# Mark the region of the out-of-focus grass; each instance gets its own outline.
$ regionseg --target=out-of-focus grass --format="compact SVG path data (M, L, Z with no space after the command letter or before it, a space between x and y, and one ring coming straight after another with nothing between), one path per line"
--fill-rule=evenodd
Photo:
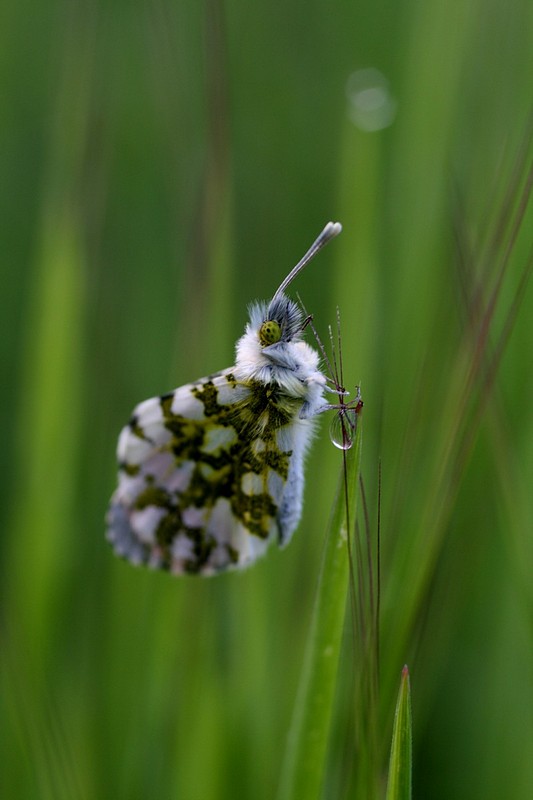
M137 401L230 364L249 300L268 297L327 219L340 219L345 232L299 279L297 289L323 338L341 306L345 380L349 389L361 380L365 406L365 481L371 530L375 530L377 462L382 458L382 588L380 701L375 716L362 709L360 631L348 625L333 719L325 795L366 797L386 768L399 670L406 661L414 678L414 794L436 798L527 798L533 792L532 615L531 611L533 423L530 407L531 291L526 292L493 385L483 381L531 250L533 219L529 209L507 267L486 344L482 348L479 322L501 270L505 243L495 240L510 185L515 202L521 187L512 177L531 105L533 8L524 0L502 4L459 0L325 6L226 4L98 4L83 0L76 4L8 3L3 14L0 77L3 98L1 210L3 414L2 507L2 782L7 797L272 797L276 791L309 628L321 549L340 462L324 424L309 459L304 519L292 544L245 573L207 580L174 580L116 562L103 540L103 514L114 483L116 435ZM372 132L354 125L354 82L345 96L349 74L367 66L383 71L396 113L392 125ZM368 767L363 715L374 720L379 763ZM467 380L479 352L482 356L474 383Z

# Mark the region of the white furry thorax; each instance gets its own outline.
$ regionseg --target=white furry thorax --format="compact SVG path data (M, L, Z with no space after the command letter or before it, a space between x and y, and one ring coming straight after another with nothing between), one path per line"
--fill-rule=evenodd
M250 320L247 324L244 335L236 343L236 354L235 377L240 381L254 380L266 384L276 384L282 392L292 397L301 399L303 404L303 417L310 417L317 413L324 403L323 393L327 379L319 369L319 357L317 352L308 344L302 340L303 330L303 315L295 302L282 295L268 304L255 304L250 307ZM260 343L259 331L264 322L273 319L281 326L281 339L276 343L265 346Z

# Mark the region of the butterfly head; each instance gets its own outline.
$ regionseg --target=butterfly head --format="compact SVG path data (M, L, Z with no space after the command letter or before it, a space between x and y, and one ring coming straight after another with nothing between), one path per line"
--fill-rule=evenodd
M278 295L268 304L263 303L253 304L250 308L250 318L243 336L239 341L237 347L237 361L253 364L259 367L276 366L288 366L288 362L293 361L293 345L301 340L304 324L304 315L296 303L284 295Z
M280 342L289 342L300 337L303 329L303 315L297 304L286 296L282 294L274 297L268 306L259 306L260 320L256 314L256 308L252 307L250 314L250 322L252 326L259 324L257 333L260 345L264 347L269 347Z
M323 389L326 379L319 370L319 356L316 350L303 340L306 318L303 312L296 303L283 294L277 294L269 303L255 304L250 307L250 318L243 336L237 343L234 373L237 380L244 382L252 381L264 384L276 384L286 394L305 403L307 409L323 404Z
M297 304L285 295L285 290L306 265L327 242L341 231L341 224L329 222L304 256L285 278L268 304L253 304L250 309L250 320L243 335L237 344L237 368L242 374L257 377L262 380L282 378L287 370L297 375L299 380L304 380L308 371L316 370L317 354L310 346L301 341L306 322L302 311Z

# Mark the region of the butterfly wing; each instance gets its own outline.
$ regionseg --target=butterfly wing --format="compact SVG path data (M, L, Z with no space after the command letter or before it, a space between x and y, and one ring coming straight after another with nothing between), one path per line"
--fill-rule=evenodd
M137 406L129 423L121 432L118 445L119 481L108 511L108 537L117 554L135 563L167 569L176 574L189 573L209 574L250 564L263 554L272 539L286 540L296 522L287 511L287 498L283 501L287 480L292 487L288 497L295 493L292 429L292 409L273 409L267 387L257 383L237 381L229 369L161 396L149 399Z

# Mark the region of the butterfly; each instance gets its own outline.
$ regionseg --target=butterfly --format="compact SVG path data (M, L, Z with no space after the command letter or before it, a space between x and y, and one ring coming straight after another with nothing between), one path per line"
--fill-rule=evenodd
M112 497L107 515L107 537L117 554L135 564L144 564L176 574L213 574L250 565L263 554L274 539L282 547L289 542L301 516L304 481L304 459L313 435L317 415L330 408L340 408L339 421L343 426L348 416L341 392L341 407L326 403L327 378L319 369L319 355L302 337L310 318L284 293L287 287L323 246L341 231L341 224L330 222L281 284L269 302L251 304L245 332L236 345L236 365L139 404L121 432L117 446L118 486Z

